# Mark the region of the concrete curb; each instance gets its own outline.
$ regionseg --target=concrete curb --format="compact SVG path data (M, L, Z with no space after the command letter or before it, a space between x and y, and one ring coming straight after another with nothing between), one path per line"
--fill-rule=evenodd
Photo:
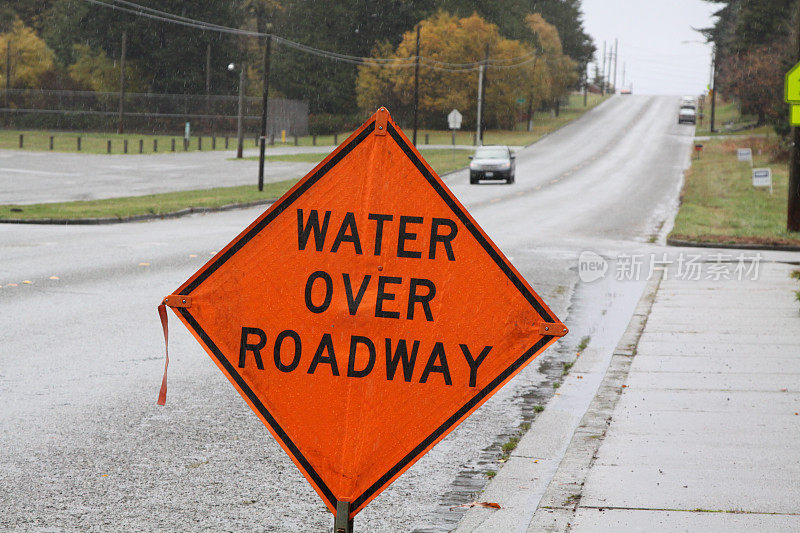
M562 461L548 486L528 527L526 532L567 532L581 498L583 486L608 428L615 408L624 386L640 338L646 325L657 292L664 274L663 270L658 270L656 275L648 282L625 332L616 347L610 363L596 395L575 432Z
M168 213L160 214L146 214L127 217L114 217L71 219L0 219L0 223L7 224L36 224L59 225L94 225L124 223L163 219L176 218L192 214L201 213L211 213L253 207L260 205L266 205L274 203L277 199L274 198L243 203L230 204L218 207L191 207Z
M729 243L698 242L667 238L665 243L670 246L683 247L714 248L748 250L761 250L784 251L800 251L800 245L779 245L781 244L772 245L763 244Z

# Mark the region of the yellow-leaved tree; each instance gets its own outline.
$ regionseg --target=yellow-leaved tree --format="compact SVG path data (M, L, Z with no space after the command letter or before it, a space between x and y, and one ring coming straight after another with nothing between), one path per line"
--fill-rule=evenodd
M79 44L74 46L76 61L68 67L69 76L76 82L97 92L114 92L119 90L120 70L119 61L111 58L101 49L94 49L84 44ZM130 92L143 92L147 90L147 85L144 76L134 61L127 61L125 69L126 90Z
M0 34L0 87L5 88L7 83L6 76L7 60L10 65L10 87L15 89L22 88L38 88L41 75L51 70L54 65L54 55L52 51L34 30L28 27L20 20L16 20L9 32Z
M427 127L446 128L446 116L454 107L464 115L465 127L475 123L478 86L478 64L484 60L488 44L490 57L487 73L485 118L488 127L513 128L523 105L519 100L528 93L529 81L534 73L535 55L531 45L501 37L496 25L487 22L476 14L465 18L458 18L442 10L420 22L420 56L426 59L420 64L419 93L419 110L420 124ZM399 121L409 125L413 106L414 70L412 61L399 61L387 64L377 63L360 66L357 82L358 106L365 115L371 113L380 106L386 106ZM376 58L408 58L416 55L416 29L405 33L396 50L386 43L377 46L372 54ZM454 69L453 64L463 65Z
M547 22L539 13L527 15L525 21L536 37L541 54L541 65L536 66L546 71L546 84L534 84L534 90L539 101L551 101L561 97L566 94L578 79L577 68L577 63L568 56L564 54L559 34L555 26Z

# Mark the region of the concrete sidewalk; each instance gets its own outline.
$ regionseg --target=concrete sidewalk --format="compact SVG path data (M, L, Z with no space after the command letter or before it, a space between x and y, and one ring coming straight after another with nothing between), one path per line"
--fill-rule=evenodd
M462 520L458 531L496 530L537 532L542 531L800 531L800 304L793 298L799 284L788 276L797 267L783 263L762 263L757 280L682 280L669 275L650 284L588 410L578 425L554 474L545 476L537 466L548 453L547 440L538 430L539 419L507 463L520 463L504 475L505 465L479 500L500 502L503 510L471 509ZM560 391L567 395L585 366L582 354Z

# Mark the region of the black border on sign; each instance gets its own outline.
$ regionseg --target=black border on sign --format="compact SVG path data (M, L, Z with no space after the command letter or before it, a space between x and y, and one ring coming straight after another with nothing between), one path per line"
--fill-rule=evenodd
M467 413L490 394L548 343L554 336L544 336L527 350L506 369L474 396L351 503L354 510L366 502L403 469L418 458L423 451L449 430ZM553 318L540 304L518 276L502 258L458 203L448 194L391 123L387 123L387 130L392 138L434 189L513 284L546 322L553 322ZM297 446L200 325L186 308L176 308L224 368L311 478L331 505L336 506L335 496ZM374 121L288 196L279 201L268 214L195 278L179 294L188 295L320 179L375 130Z

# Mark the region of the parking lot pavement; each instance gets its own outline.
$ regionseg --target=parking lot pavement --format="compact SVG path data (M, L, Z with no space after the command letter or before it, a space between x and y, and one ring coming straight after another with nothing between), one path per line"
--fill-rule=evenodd
M219 151L157 154L149 155L108 155L0 150L0 204L25 204L135 196L196 189L252 184L257 182L258 162L251 160L234 160L235 152ZM313 163L271 161L265 166L265 181L272 182L301 177L314 167ZM248 150L244 156L258 155L256 150ZM282 149L270 149L270 154L278 155ZM325 151L327 147L313 147Z

